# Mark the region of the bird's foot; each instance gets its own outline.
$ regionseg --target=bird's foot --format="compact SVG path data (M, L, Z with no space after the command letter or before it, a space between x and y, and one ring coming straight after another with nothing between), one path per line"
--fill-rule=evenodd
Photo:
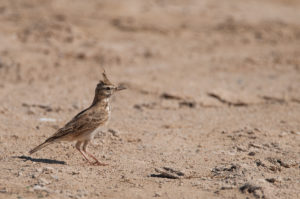
M90 163L94 166L106 166L109 164L98 162L100 161L96 161L92 163Z

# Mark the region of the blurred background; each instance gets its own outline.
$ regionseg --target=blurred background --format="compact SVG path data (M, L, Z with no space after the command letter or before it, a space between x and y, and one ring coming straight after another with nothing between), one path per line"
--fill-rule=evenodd
M1 43L0 51L1 59L1 73L2 84L37 85L49 87L51 85L60 89L62 84L84 87L92 80L96 82L100 78L101 66L106 68L117 79L121 82L129 82L139 87L145 87L152 90L171 90L175 92L179 91L185 95L202 94L214 88L223 88L233 92L251 92L251 96L261 95L267 93L280 97L294 93L299 93L299 82L297 78L299 73L299 2L295 0L276 0L254 1L249 2L234 0L223 2L210 0L206 1L179 1L158 0L154 1L119 1L115 0L105 1L81 1L53 0L39 1L31 0L19 1L15 0L9 1L0 1Z
M113 111L111 123L108 128L112 128L121 138L116 138L108 132L100 134L92 150L128 178L145 176L151 172L150 166L162 166L166 163L182 168L186 168L206 174L220 162L241 161L245 156L249 163L249 168L256 167L252 159L248 159L249 142L255 140L246 136L244 140L229 138L226 133L247 132L252 129L260 129L261 134L256 135L262 144L272 142L279 143L286 156L294 160L299 149L300 116L299 110L300 96L300 0L254 0L250 1L234 0L144 0L0 0L0 141L2 150L3 171L9 167L16 169L31 163L9 158L14 155L21 155L50 135L82 109L90 105L97 82L101 79L102 66L113 83L126 85L129 89L113 97ZM74 150L69 143L48 149L54 153L40 152L39 156L52 159L67 160L72 168L78 170L83 174L77 178L86 180L84 176L100 176L96 171L91 170L92 174L85 173L84 167L77 162L82 162L79 156L73 157ZM187 183L179 190L192 198L194 193L213 193L220 188L218 178L208 182L203 180L196 185ZM18 189L9 193L22 193L31 195L22 187L21 182L33 187L35 179L28 180L26 176L29 170L24 170L24 176L17 180L12 173L8 179L14 181ZM292 195L275 195L283 198L296 196L297 192L289 185L277 192ZM120 178L108 168L105 175L115 176L115 181L105 180L98 186L113 186ZM243 146L247 152L238 152L241 156L224 155L237 145ZM128 199L136 195L130 193L148 194L152 196L154 193L137 189L129 189ZM261 149L262 160L280 149ZM155 181L132 180L132 182L155 188ZM59 180L49 188L58 189L66 182L57 173ZM172 192L170 187L166 186L164 191L174 198L179 192ZM69 185L64 185L66 190L81 186L74 181ZM87 185L87 196L94 197L95 190ZM122 196L122 185L114 191L106 192ZM249 178L244 177L233 185L238 187ZM250 169L250 174L264 176L259 171ZM298 181L293 178L296 170L289 173L293 183ZM12 186L3 181L3 187L13 190ZM93 179L89 179L88 184L101 183ZM286 136L278 137L283 132L292 132ZM130 174L125 172L132 167L136 169ZM233 188L236 195L241 192L237 189ZM64 179L68 179L68 174L64 174Z

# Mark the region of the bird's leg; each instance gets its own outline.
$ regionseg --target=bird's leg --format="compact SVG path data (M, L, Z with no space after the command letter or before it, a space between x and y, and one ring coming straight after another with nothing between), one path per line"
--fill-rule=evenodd
M81 141L78 141L75 146L78 151L82 154L86 161L89 161L87 162L92 163L90 161L85 154L81 151L80 147L82 143Z
M83 149L84 153L85 153L89 156L95 160L96 161L92 164L95 165L101 166L105 166L108 164L102 163L96 158L94 156L88 152L87 151L86 149L89 142L90 141L85 141L83 144Z

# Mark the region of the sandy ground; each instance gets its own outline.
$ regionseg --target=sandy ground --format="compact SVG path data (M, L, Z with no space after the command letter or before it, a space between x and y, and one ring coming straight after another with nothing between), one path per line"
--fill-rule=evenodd
M231 0L157 0L153 1L79 0L0 0L0 198L210 198L300 198L300 2L296 0L255 0L251 1ZM115 95L112 100L112 117L108 126L101 128L89 150L109 166L89 166L75 149L73 143L54 144L29 157L28 151L43 141L80 111L91 104L95 87L101 76L101 67L105 67L111 81L126 85L128 89Z

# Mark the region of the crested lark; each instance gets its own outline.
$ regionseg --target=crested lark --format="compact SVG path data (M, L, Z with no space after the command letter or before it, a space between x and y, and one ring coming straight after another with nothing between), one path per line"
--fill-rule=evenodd
M95 130L100 126L105 125L108 121L110 117L110 109L109 102L110 98L114 92L126 89L121 86L114 86L108 79L104 70L103 74L103 81L100 81L97 85L93 102L88 108L79 113L69 122L65 126L61 128L44 142L30 151L30 155L52 143L60 141L76 141L76 148L83 156L88 162L94 165L107 165L100 162L91 154L87 150L87 146L91 139L93 139ZM88 156L95 160L94 164L89 160L87 156Z

